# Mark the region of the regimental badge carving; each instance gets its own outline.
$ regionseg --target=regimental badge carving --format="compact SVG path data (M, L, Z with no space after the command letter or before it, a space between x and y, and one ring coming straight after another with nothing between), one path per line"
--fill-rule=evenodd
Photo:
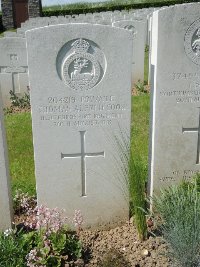
M135 37L137 33L137 32L136 28L132 25L127 25L123 28L126 29L132 32L132 35Z
M58 66L60 61L60 71L58 70L60 78L62 79L64 83L70 87L70 88L78 91L82 91L91 89L97 85L102 79L105 73L106 69L106 60L104 55L98 45L93 42L89 40L80 38L69 42L62 48L59 56L58 57L57 64ZM61 60L61 57L64 53L64 56Z
M185 51L187 55L195 64L200 65L200 19L198 19L189 27L185 35L185 43L184 41L185 47Z
M18 61L18 55L16 54L10 54L9 57L10 55L10 60L13 65L17 63L16 62Z

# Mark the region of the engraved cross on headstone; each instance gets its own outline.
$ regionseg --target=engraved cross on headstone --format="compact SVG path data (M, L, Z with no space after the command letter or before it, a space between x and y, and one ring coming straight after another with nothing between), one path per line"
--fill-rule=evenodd
M12 91L15 93L20 92L19 74L22 73L27 73L28 69L28 67L26 66L18 66L18 58L17 54L10 54L9 57L10 66L0 66L0 74L2 74L6 73L11 74L12 84Z
M198 133L197 150L196 163L196 164L200 164L200 107L199 109L199 123L198 127L192 128L182 128L182 133L193 133L191 132L195 133Z
M85 139L86 131L80 131L81 143L81 152L79 153L69 154L65 154L61 153L61 159L70 158L81 158L81 171L82 189L82 197L86 197L86 157L105 157L105 152L100 152L86 153L85 150Z

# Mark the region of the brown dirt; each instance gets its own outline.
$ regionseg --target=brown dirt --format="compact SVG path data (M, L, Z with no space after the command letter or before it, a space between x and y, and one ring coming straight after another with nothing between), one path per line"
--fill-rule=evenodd
M31 110L31 108L21 108L12 106L10 107L9 107L5 109L5 113L13 114L14 113L19 113L30 112Z
M65 263L65 267L171 267L173 263L172 263L171 259L167 257L168 247L161 235L156 237L152 235L145 241L140 241L138 237L136 227L135 228L132 218L131 220L122 225L109 230L83 230L79 232L79 238L81 241L83 248L83 257L75 262L74 261ZM19 216L15 215L15 223L20 225L24 220L24 216L22 215Z
M85 263L81 265L81 261L77 262L74 266L97 267L167 267L171 266L171 260L166 256L167 252L167 246L162 237L156 237L150 236L147 240L143 242L139 240L137 235L137 231L133 223L128 222L123 225L109 230L85 230L80 233L80 238L82 242L84 250L84 261Z

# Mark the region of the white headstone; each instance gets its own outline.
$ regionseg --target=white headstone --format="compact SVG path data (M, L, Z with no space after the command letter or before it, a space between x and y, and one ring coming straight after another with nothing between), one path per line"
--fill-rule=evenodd
M142 20L121 20L123 21L114 22L112 26L117 27L123 28L132 32L133 38L133 46L132 71L132 85L133 85L139 81L137 80L143 81L144 79L144 63L145 47L146 27L146 23Z
M130 94L131 80L132 34L128 31L101 25L83 24L69 24L67 25L59 25L26 31L30 80L35 162L38 203L66 209L67 215L71 216L75 209L80 209L85 219L85 226L112 223L126 220L128 216L128 203L125 198L127 187L124 177L118 177L117 167L120 153L117 149L116 138L120 138L120 131L126 131L129 137L130 122L131 98Z
M147 37L148 35L147 42L149 51L148 52L149 57L148 64L148 84L150 84L151 74L151 58L152 42L152 32L151 34L152 28L152 15L148 17L148 32Z
M29 83L28 80L28 69L27 62L26 43L25 38L11 37L0 38L0 86L2 94L3 104L4 107L10 105L10 96L9 92L12 91L19 96L23 96L24 93L27 92L27 87Z
M152 26L152 55L151 59L152 69L151 73L152 77L152 91L151 120L152 135L150 147L150 189L151 195L155 192L159 192L160 189L179 182L183 179L189 180L198 172L200 172L200 72L200 21L199 17L200 11L200 3L192 4L179 5L160 10L153 13Z
M0 95L0 215L1 213L0 222L0 230L4 230L8 229L12 227L13 218L13 214L11 196L10 178L9 171L8 160L7 147L5 134L4 123L4 118L2 104L1 93Z

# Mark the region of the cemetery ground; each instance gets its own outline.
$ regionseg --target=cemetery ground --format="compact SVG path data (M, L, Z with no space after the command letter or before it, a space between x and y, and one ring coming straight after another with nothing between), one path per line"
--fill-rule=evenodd
M88 230L80 231L78 235L83 246L81 259L67 262L65 266L81 266L122 267L136 266L139 267L151 267L156 266L161 267L170 266L170 261L166 255L167 247L161 236L156 237L150 236L146 241L140 241L132 216L130 221L122 225L119 222L119 226L113 229L103 230ZM35 186L33 148L32 138L31 116L30 112L17 112L5 115L5 120L9 153L10 169L12 180L12 194L15 199L15 210L17 210L16 199L16 192L19 188L23 192L22 196L27 193L31 196L36 194ZM148 159L148 137L150 96L147 94L139 93L140 95L132 97L131 145L135 160L140 159L140 167L143 176L147 179ZM15 216L16 223L23 221L25 217L22 213L20 216L18 211L18 216Z
M4 109L7 135L5 139L4 122L0 120L0 148L2 162L0 204L1 211L0 254L0 267L154 267L200 267L200 175L199 171L200 157L200 124L196 126L199 116L200 88L199 66L200 62L200 28L199 13L200 3L179 5L141 12L109 13L103 12L100 17L87 14L90 16L53 17L30 21L15 33L7 32L1 40L2 70L1 88L4 108L11 101L14 107ZM142 82L144 77L144 53L146 41L150 46L150 66L148 61L146 48L145 80L147 84L147 68L150 72L148 81L151 81L151 106L148 87ZM140 13L149 23L140 22L140 17L134 24L130 19L138 17ZM10 196L10 189L8 165L11 174L13 205ZM141 76L137 76L137 62L140 58ZM8 143L10 166L7 161L7 149L6 138ZM131 83L136 84L131 96L130 91ZM13 226L12 205L15 213ZM31 94L31 115L30 106L29 90ZM25 93L23 100L17 97ZM128 133L131 124L131 139ZM139 38L141 32L144 38ZM70 23L76 21L82 23Z
M144 222L142 218L144 215L143 211L138 212L139 220L136 216L135 207L142 207L143 205L132 205L135 199L141 203L144 197L139 198L146 193L141 182L147 181L148 171L149 114L150 106L150 97L148 93L148 88L142 83L138 82L132 96L131 147L133 159L132 163L136 163L135 177L133 182L139 190L135 194L130 187L130 205L131 209L130 220L125 223L118 222L118 226L114 228L93 230L89 229L81 231L82 221L81 215L76 211L74 220L77 232L66 232L65 228L61 228L55 235L51 231L51 248L49 248L47 240L42 240L45 236L43 231L31 231L35 221L35 213L38 209L34 210L35 202L35 198L28 197L36 194L32 137L32 127L30 111L25 109L22 110L15 108L11 114L9 109L5 110L5 120L9 153L10 169L12 181L12 193L14 201L15 213L15 222L17 226L17 230L8 230L0 235L0 248L2 253L0 255L0 266L5 267L37 267L35 266L60 267L130 267L173 267L177 266L186 267L196 267L199 266L192 263L199 261L198 247L199 241L195 239L188 247L188 236L192 238L194 233L198 240L200 229L200 224L191 228L191 223L196 211L190 210L194 203L200 202L199 194L196 201L196 191L189 187L189 190L183 188L177 191L170 191L164 197L161 202L165 204L167 208L171 209L169 214L165 213L162 209L165 205L158 206L163 214L168 216L167 219L169 229L164 229L173 232L174 239L169 241L177 241L172 245L178 253L177 257L183 265L176 265L169 252L168 246L164 240L163 236L154 223L147 217ZM49 214L55 216L59 215L58 210L50 211L48 208L40 207L40 212L43 213L44 219ZM177 208L177 215L174 211L174 202L170 203L170 196L177 197L176 207L181 203L183 203L181 207ZM185 219L190 229L185 232L181 232L182 223L185 224ZM147 73L148 59L146 50L145 77L145 81L147 81ZM185 214L188 212L189 216L182 216L185 204L187 208ZM143 224L147 222L148 228L148 236ZM41 254L39 258L35 248L36 244ZM40 261L40 265L32 264L32 261ZM28 216L23 212L27 207L28 202ZM188 203L180 200L183 195L185 201L191 200ZM169 231L167 231L165 237L169 237ZM39 246L45 242L45 248ZM199 214L195 221L200 221ZM174 224L180 228L176 231ZM15 193L20 189L22 193ZM185 192L189 194L185 198ZM197 204L197 208L200 212L200 208ZM43 221L39 222L44 226Z
M172 262L168 256L168 251L167 246L160 234L156 237L150 234L146 240L142 241L138 236L138 232L133 217L134 213L132 209L131 219L124 224L119 223L117 227L105 230L90 230L78 231L78 240L80 239L82 246L81 250L78 241L71 244L71 256L66 260L65 267L79 266L98 267L150 267L154 266L161 267L172 267ZM14 201L15 213L15 223L21 226L26 217L19 206L19 200L21 196L22 203L26 205L26 196L35 196L36 192L32 136L31 113L26 109L22 111L18 108L14 108L14 112L10 113L6 109L5 122L9 154L10 170L12 181L12 193ZM133 92L132 101L131 141L131 146L133 154L133 158L137 161L140 173L139 177L147 181L148 169L148 151L149 127L150 95L145 93L147 88L140 81ZM9 242L4 249L6 257L5 261L0 258L0 266L5 266L6 260L6 267L27 266L36 266L34 265L27 265L23 260L26 255L26 251L20 251L20 244L18 251ZM145 69L145 82L147 79L148 54L146 50ZM31 205L35 203L32 198L31 197ZM8 262L10 258L14 258L12 262ZM20 257L23 261L18 265ZM20 189L22 193L18 194L16 193ZM54 264L48 266L61 266ZM80 257L77 261L76 255ZM15 257L18 259L16 264ZM150 226L149 230L152 230Z

